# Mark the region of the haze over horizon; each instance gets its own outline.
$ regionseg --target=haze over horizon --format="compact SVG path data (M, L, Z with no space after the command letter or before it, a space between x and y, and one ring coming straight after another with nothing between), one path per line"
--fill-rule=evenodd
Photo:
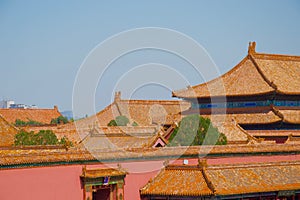
M94 47L111 36L130 29L148 27L160 27L174 30L184 33L203 46L216 64L221 74L229 70L247 55L248 41L257 41L256 51L261 52L283 54L300 55L300 27L298 23L300 16L300 2L295 0L285 1L258 1L244 2L236 0L224 1L161 1L144 2L138 1L120 2L107 2L91 1L87 2L73 1L55 1L43 2L30 0L25 2L2 0L0 4L0 24L1 28L0 47L1 84L0 97L12 99L17 103L34 104L41 108L45 107L50 108L57 104L61 111L72 109L72 97L73 87L78 71L84 60ZM98 83L105 89L95 91L95 106L97 111L101 110L111 102L115 84L123 73L139 65L150 63L158 63L173 67L186 77L191 85L195 85L204 81L188 69L189 64L170 53L152 50L146 50L139 52L134 52L120 58L111 65L110 75ZM134 94L130 94L126 91L122 91L122 98L151 99L171 99L171 90L181 88L164 88L158 85L147 85L137 89Z

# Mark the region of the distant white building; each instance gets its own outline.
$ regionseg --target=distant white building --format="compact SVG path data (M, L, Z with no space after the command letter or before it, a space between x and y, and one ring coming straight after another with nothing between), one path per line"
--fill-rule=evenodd
M16 103L12 100L3 100L1 101L0 102L0 108L10 108L11 106L12 105Z
M3 100L1 101L0 102L0 108L11 108L26 109L30 108L32 109L39 108L35 105L29 105L21 104L17 104L12 100Z

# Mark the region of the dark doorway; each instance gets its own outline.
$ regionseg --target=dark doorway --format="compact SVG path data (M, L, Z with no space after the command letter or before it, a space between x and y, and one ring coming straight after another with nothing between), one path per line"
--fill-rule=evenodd
M99 189L95 192L93 192L93 200L109 200L110 198L110 189L108 188L102 188L104 189Z

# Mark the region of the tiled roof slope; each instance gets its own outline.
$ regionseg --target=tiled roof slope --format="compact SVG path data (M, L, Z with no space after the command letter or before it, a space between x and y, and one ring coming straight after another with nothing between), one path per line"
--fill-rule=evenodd
M150 148L156 138L156 136L148 137L143 136L145 137L124 136L107 136L109 137L103 136L90 136L90 134L83 143L89 150L105 149L116 150L120 149L123 150L134 148Z
M142 161L146 159L151 159L170 158L168 159L183 157L202 157L204 156L209 157L224 156L226 157L234 155L268 155L289 154L293 156L300 153L300 146L296 144L248 144L246 145L227 145L205 146L179 147L149 148L139 148L129 150L131 151L108 150L110 149L102 150L88 151L84 149L76 148L69 148L68 150L60 148L58 149L51 149L47 146L38 148L34 147L20 148L0 148L0 168L4 168L7 166L31 165L32 164L48 165L52 163L61 163L66 162L66 164L72 164L72 162L82 162L96 160L100 162L115 162L125 160L138 160Z
M209 196L213 194L212 190L208 186L203 175L203 172L197 168L190 167L186 168L182 166L174 167L168 167L168 166L160 172L153 180L141 189L141 194L144 195L150 194L152 195L171 196L169 195L176 196Z
M62 126L69 129L74 129L75 125L77 129L83 128L87 128L95 125L96 124L99 126L106 126L112 120L119 116L123 115L132 121L129 123L137 122L139 126L147 126L155 124L170 124L174 123L174 119L167 116L177 114L181 112L190 108L190 103L185 101L167 100L122 100L119 92L117 92L114 102L95 115L79 120L74 123L70 123Z
M300 161L294 162L270 163L237 165L212 166L206 169L208 178L212 183L218 195L227 195L238 194L251 193L266 192L288 190L295 190L300 189Z
M141 125L162 124L171 124L173 123L172 119L167 116L170 114L176 114L181 112L191 107L189 102L182 101L160 100L121 100L116 102L116 103L121 114L126 116Z
M300 109L298 110L293 110L283 109L279 109L279 113L281 113L283 117L283 122L294 124L300 124Z
M267 163L245 164L223 165L199 166L168 166L160 172L158 176L157 176L144 187L140 190L142 195L161 195L184 196L206 196L210 194L218 196L253 193L267 192L289 190L300 190L300 161L295 161L293 162L279 162Z
M0 113L9 123L14 124L17 119L19 119L23 121L27 121L31 120L43 123L44 124L50 124L51 120L60 116L61 116L61 114L58 110L56 106L55 105L54 109L0 109Z
M226 114L206 115L202 115L200 116L211 118L213 122L215 121L217 122L223 120L225 120L223 121L233 119L239 124L267 124L271 123L280 122L282 119L273 112L271 111L264 113L244 113Z
M52 126L44 127L46 126L34 127L23 127L27 131L32 131L36 133L42 129L52 130L59 139L65 136L77 146L80 142L80 145L77 147L84 148L85 145L91 149L122 149L135 148L150 147L159 139L165 143L166 143L165 139L160 136L155 126L139 126L135 127L119 126L98 126L82 127L78 127L78 129L73 125L60 125L56 126Z
M218 130L222 133L224 133L227 138L228 143L245 143L249 142L249 138L245 131L239 126L238 125L235 119L235 118L225 115L200 115L205 118L209 118L214 126L218 128Z
M139 128L131 127L100 127L100 129L93 129L81 142L84 146L90 150L97 150L101 149L110 150L123 150L137 148L150 148L154 145L156 141L160 139L161 142L163 142L162 146L165 146L167 142L163 137L159 135L154 127L137 127Z
M14 137L16 133L17 135L18 130L17 128L10 124L0 115L0 146L10 146L14 144Z
M81 177L86 178L96 178L110 176L123 176L127 174L126 171L125 171L121 169L108 168L98 169L89 169L83 168L83 172L81 176Z
M296 95L300 95L300 56L293 56L269 54L257 53L255 51L255 42L249 44L248 54L241 62L228 72L221 76L211 81L181 90L172 92L174 97L187 98L205 98L221 96L233 97L234 96L243 96L267 94L272 92L276 92L281 94Z

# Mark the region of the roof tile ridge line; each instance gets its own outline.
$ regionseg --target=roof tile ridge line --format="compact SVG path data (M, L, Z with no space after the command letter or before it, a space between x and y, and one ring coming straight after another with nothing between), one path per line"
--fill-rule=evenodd
M275 60L292 61L300 61L300 56L296 55L283 54L279 54L265 53L256 53L255 51L255 56L257 56L261 59L271 60Z
M185 103L190 103L187 101L182 100L162 99L122 99L118 101L121 101L129 103L154 103L159 102L168 103L172 105L177 105L177 104L182 102Z
M278 87L277 86L276 84L269 80L266 76L262 71L257 62L256 62L253 54L248 54L248 56L256 68L259 73L268 85L273 88L276 93Z
M213 83L217 81L219 81L219 79L229 75L233 73L233 72L237 70L236 69L240 67L248 60L248 56L245 56L243 59L232 68L231 69L220 76L213 79L209 81L195 85L196 86L188 86L185 88L174 91L172 91L172 97L177 97L175 93L183 92L187 90L187 89L194 88L199 86L206 85Z
M0 114L0 118L3 119L3 120L7 125L11 127L17 131L20 131L20 129L8 122L2 115L3 114Z
M283 123L284 120L284 116L280 111L280 110L276 108L272 103L270 106L271 107L271 111L277 116L280 118Z
M231 164L233 163L227 164L216 164L208 166L208 170L219 170L228 169L247 168L267 167L278 166L283 166L296 165L300 165L300 161L298 160L284 160L282 161L271 161L263 162L265 161L257 162L241 163L237 163Z
M119 115L122 116L121 110L118 103L123 100L116 100L112 103L116 105Z
M251 139L255 141L255 142L259 142L259 139L256 138L250 134L240 126L234 118L231 118L234 120L235 124L235 126L245 134L247 135L248 139Z
M110 109L115 102L114 102L110 104L103 109L97 113L95 114L98 115L99 115L108 110L109 110L109 107ZM90 117L92 117L91 115Z
M154 138L154 140L150 141L152 140L149 141L147 145L151 147L155 144L158 139L161 139L165 144L166 145L169 143L168 140L165 139L159 132L159 130L158 130L156 135L151 138L151 139Z
M212 182L207 175L206 169L207 168L203 166L201 167L200 168L201 172L206 183L208 187L211 191L214 196L216 194L216 190L215 187Z
M162 173L166 171L168 166L166 164L166 166L160 169L154 177L149 179L147 183L139 189L141 195L142 193L147 194L149 193L144 191L150 188L149 187L151 186L151 183L152 185L155 181L155 179L161 178L159 177L163 174Z

